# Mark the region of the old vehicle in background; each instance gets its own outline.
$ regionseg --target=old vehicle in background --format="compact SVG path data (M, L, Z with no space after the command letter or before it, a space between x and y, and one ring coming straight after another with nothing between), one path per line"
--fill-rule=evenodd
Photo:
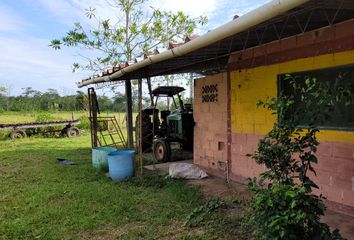
M142 115L140 120L140 115L137 116L136 121L136 132L137 146L142 148L142 153L152 151L156 161L161 162L169 161L171 157L171 144L175 143L179 143L180 148L187 151L193 151L193 131L194 123L192 105L183 103L180 93L186 90L182 87L172 86L161 86L151 91L154 98L154 102L153 106L142 110ZM157 105L158 101L162 97L171 99L174 105L174 111L166 110L159 110ZM141 129L140 126L140 122L141 120Z
M76 119L78 120L72 119L74 120L56 121L39 122L23 123L1 124L0 125L0 129L11 129L9 136L12 139L24 138L27 137L26 131L24 130L29 129L33 129L51 127L56 127L65 126L61 129L57 130L47 130L43 132L52 132L50 133L58 132L63 136L71 137L75 137L80 135L80 130L76 127L73 125L79 124L80 120Z

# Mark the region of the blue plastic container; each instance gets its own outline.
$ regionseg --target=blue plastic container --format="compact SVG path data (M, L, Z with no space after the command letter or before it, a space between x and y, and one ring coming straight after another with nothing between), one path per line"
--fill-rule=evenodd
M108 170L108 154L112 152L117 151L117 149L113 147L97 147L92 149L92 163L93 167L102 169L107 170Z
M112 152L108 154L108 158L109 174L113 181L117 181L125 179L125 178L133 176L134 172L134 168L135 152L134 150L117 150L119 151Z

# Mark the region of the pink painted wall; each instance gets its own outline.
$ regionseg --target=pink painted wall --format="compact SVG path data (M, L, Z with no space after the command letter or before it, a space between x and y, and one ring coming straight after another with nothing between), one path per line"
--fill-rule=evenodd
M196 123L194 130L194 163L220 174L224 172L227 159L227 136L226 134L227 128L227 76L225 73L195 80L193 109L194 113L194 119ZM217 94L217 101L203 101L203 98L210 98L212 94ZM210 86L216 87L218 91L209 92L205 90L203 94L203 88L205 89L210 88Z

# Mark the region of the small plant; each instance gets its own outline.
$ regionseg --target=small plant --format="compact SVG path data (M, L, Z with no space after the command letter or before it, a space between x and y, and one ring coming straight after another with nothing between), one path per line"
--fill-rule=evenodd
M261 174L259 181L254 179L250 184L250 188L255 194L250 205L250 215L248 220L255 228L254 234L260 239L342 239L337 231L332 233L327 225L320 222L320 217L324 215L325 207L322 201L322 196L312 195L312 188L319 188L308 176L309 171L317 175L314 166L318 161L316 155L318 143L316 135L319 131L318 126L331 115L327 114L333 109L335 103L345 100L348 95L347 91L340 87L332 88L327 85L319 83L313 78L306 78L303 84L288 75L286 80L290 81L294 90L299 96L296 103L294 96L287 96L281 93L279 97L269 99L265 102L260 101L257 105L268 109L278 116L278 120L274 125L271 131L259 142L257 151L249 155L259 164L264 164L267 170ZM305 130L298 126L305 121L308 125Z

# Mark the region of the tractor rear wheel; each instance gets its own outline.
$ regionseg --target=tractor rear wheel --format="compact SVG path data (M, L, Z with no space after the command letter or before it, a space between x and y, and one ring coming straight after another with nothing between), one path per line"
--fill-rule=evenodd
M154 141L154 145L153 150L155 160L159 162L166 162L170 160L171 154L171 148L169 142L168 142L164 139L158 139Z

